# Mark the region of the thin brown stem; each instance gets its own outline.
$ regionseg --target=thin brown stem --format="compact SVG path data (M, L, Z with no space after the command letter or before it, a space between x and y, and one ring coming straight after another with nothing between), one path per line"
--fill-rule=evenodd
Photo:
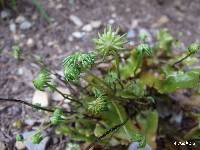
M183 61L192 55L194 53L190 53L188 54L179 60L175 62L172 66L172 67L176 67L175 66Z
M10 98L0 98L0 101L10 102L14 102L23 104L28 106L34 108L49 112L54 112L54 109L49 108L45 107L43 107L36 105L30 103L23 100ZM78 112L64 111L64 113L66 113L73 114Z

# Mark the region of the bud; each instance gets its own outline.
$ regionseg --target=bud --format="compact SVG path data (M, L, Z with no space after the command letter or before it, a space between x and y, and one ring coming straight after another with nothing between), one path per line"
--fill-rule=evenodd
M141 54L144 54L145 53L150 56L151 54L152 56L152 48L147 44L141 44L137 46L136 51Z
M125 34L121 36L118 34L118 30L114 31L113 31L111 26L110 26L106 28L102 34L99 34L98 38L94 39L94 44L95 42L97 52L104 56L111 54L114 52L119 51L117 50L122 50L125 43L127 43L127 40L123 37L125 37Z
M196 53L200 48L200 44L198 43L193 43L188 46L188 51L191 53Z
M108 108L107 97L102 95L100 96L95 100L89 103L88 106L88 110L95 114L100 113L100 112L108 110Z
M23 136L19 134L17 134L16 137L16 141L23 141Z
M39 144L43 139L42 133L40 132L35 133L32 137L31 140L33 144Z
M63 112L62 111L61 109L56 109L53 114L53 115L50 119L51 123L55 125L59 125L57 124L61 123L62 119L62 117L61 117Z

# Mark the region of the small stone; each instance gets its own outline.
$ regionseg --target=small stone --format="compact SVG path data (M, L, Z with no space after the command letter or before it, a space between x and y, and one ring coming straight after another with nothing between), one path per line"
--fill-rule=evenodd
M92 28L91 24L87 24L83 26L82 30L86 32L91 32L93 28Z
M116 18L117 16L117 14L115 13L113 13L111 14L112 18Z
M7 19L11 16L11 12L10 11L6 9L7 10L2 10L1 13L1 18L3 19Z
M16 24L14 23L10 23L9 28L12 33L16 33Z
M30 126L33 126L36 122L36 120L31 119L27 119L23 122L26 124Z
M127 38L130 39L134 38L136 35L135 31L132 29L130 29L127 34Z
M23 30L27 30L31 28L32 27L32 23L26 20L25 22L24 20L24 22L20 24L20 29Z
M58 94L60 93L55 92L52 94L52 99L56 101L64 100L63 99L62 95ZM57 87L58 90L65 94L70 94L70 90L69 89L65 87L66 88L62 87Z
M24 150L26 148L24 143L21 141L16 141L15 146L17 150Z
M43 107L47 107L49 104L48 94L47 93L42 91L36 90L34 93L32 100L32 104L39 104Z
M58 4L56 7L57 10L58 8L58 10L63 8L63 5L62 4Z
M135 20L132 20L131 24L131 28L134 29L138 27L139 21L138 19L133 19Z
M35 12L32 16L32 20L37 20L38 18L38 14L36 13Z
M102 22L99 20L93 20L95 21L91 21L90 23L92 27L92 28L96 28L97 29L101 26Z
M15 19L15 22L20 24L24 22L26 19L24 16L20 15Z
M167 23L168 21L169 23L169 18L166 16L164 15L160 17L152 26L154 28L159 27Z
M2 150L6 150L5 144L4 143L0 141L0 149Z
M80 18L74 15L70 15L69 17L70 21L72 21L77 27L81 27L83 24L83 23Z
M111 19L107 22L112 25L113 24L115 23L115 20L113 19Z
M86 34L83 32L74 32L73 31L72 36L78 39L80 39Z
M146 146L143 148L138 148L139 146L139 142L135 142L131 143L131 144L128 149L129 150L152 150L152 149L147 143Z
M31 38L30 37L27 41L27 43L26 43L28 47L32 47L36 44L34 44L34 40Z
M73 36L69 36L68 39L68 41L72 42L74 40Z

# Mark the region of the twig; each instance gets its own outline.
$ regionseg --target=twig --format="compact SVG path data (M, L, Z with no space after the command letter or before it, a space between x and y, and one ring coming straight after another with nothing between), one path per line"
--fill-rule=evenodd
M128 119L128 117L125 121L117 125L116 125L108 130L103 134L99 137L95 139L95 141L88 146L85 150L89 150L97 143L101 140L106 136L112 132L116 131L117 129L123 126L127 123Z
M6 101L20 103L28 106L34 108L49 112L54 112L54 109L49 108L45 107L43 107L36 105L30 103L23 100L10 98L0 98L0 101ZM78 112L76 112L68 111L64 111L64 113L66 113L73 114Z
M184 60L191 56L193 53L189 53L189 54L185 56L179 60L175 62L172 66L173 67L174 67L178 64L182 62Z

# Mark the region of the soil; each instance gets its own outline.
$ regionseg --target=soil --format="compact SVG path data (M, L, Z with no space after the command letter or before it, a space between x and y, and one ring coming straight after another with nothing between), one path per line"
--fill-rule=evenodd
M0 97L10 97L19 98L31 102L32 97L34 90L32 83L34 76L38 69L31 61L31 59L21 61L20 63L10 56L10 49L13 44L18 43L23 48L24 52L27 56L31 54L40 54L51 67L57 71L61 71L61 62L63 57L77 50L82 50L87 51L93 49L91 39L108 24L112 22L114 26L120 26L123 32L127 32L132 28L137 34L139 30L144 29L153 34L159 29L166 27L176 36L178 32L182 32L181 41L183 41L185 45L193 41L200 41L200 0L167 0L169 1L161 0L86 0L51 0L47 1L43 0L38 0L42 5L51 18L53 18L53 22L49 23L43 18L35 7L31 2L31 0L27 1L24 0L19 2L18 1L17 10L11 10L11 15L7 20L0 19L0 49L2 49L0 57ZM14 145L14 133L20 130L16 129L13 129L13 123L17 120L22 119L26 116L29 116L33 118L37 118L30 108L17 104L12 104L8 102L0 103L0 124L1 128L0 135L0 141L7 145ZM72 33L76 31L82 32L82 29L77 27L68 17L72 14L80 18L84 25L89 23L93 20L97 20L102 22L101 27L85 33L84 37L77 39L72 37ZM10 31L9 26L20 14L32 22L32 28L25 30L21 30L17 25L17 29L15 33ZM60 142L57 142L57 149L63 149L62 140L66 140L61 138ZM31 45L26 42L31 39L35 42ZM50 145L49 149L55 149L55 146Z

